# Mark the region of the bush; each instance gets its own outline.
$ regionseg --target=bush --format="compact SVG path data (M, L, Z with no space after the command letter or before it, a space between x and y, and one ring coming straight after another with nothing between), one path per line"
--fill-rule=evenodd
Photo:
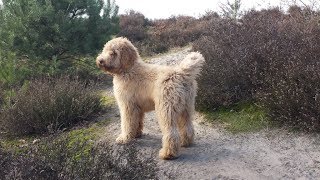
M207 63L199 80L199 93L197 99L197 107L213 109L222 106L228 106L240 101L251 99L262 102L269 111L269 115L275 120L284 124L288 124L295 127L311 130L318 130L320 127L320 122L318 118L320 115L320 103L318 98L320 89L320 65L318 62L320 58L320 27L319 25L320 13L302 9L298 7L291 7L287 14L275 9L248 12L239 22L224 20L209 23L206 29L205 36L194 43L194 50L199 50L204 54Z
M120 31L118 36L122 36L126 37L133 42L143 56L147 56L168 51L171 48L184 46L196 40L203 35L203 28L209 20L214 19L220 17L215 13L209 12L201 18L197 19L193 17L185 16L175 16L168 19L163 19L155 20L151 21L145 18L143 14L134 11L130 11L129 13L120 16Z
M140 41L141 41L147 38L147 29L148 21L143 14L132 10L125 14L120 16L120 20L119 24L120 28L120 33L119 31L118 36L122 36L126 37L130 40L135 42Z
M198 81L199 85L197 100L196 102L199 109L203 109L207 108L211 109L215 109L221 106L229 106L241 100L246 100L251 99L252 93L254 88L250 79L250 72L252 66L245 57L248 51L244 45L246 43L246 39L242 33L243 31L242 26L231 20L221 19L214 19L207 23L207 26L204 31L205 36L201 38L193 43L193 50L202 52L206 60L206 64L203 68L201 75Z
M192 38L197 38L195 34L194 29L196 25L196 19L192 17L186 16L178 16L176 17L172 17L168 19L162 20L158 20L154 22L154 26L150 29L150 33L152 37L157 38L162 41L163 41L167 42L170 47L184 46L185 45L193 41L194 39Z
M101 110L101 106L100 97L97 95L92 93L92 86L89 86L77 80L72 80L69 78L64 77L62 78L54 79L46 78L39 80L35 80L24 86L13 96L10 102L4 106L2 111L0 114L1 123L7 133L17 135L52 132L68 127L80 121L87 120Z
M139 42L135 42L133 43L138 50L140 54L140 55L145 56L152 56L152 55L161 53L166 52L169 50L169 46L167 42L154 39L146 39L143 41Z
M278 23L273 26L267 25L261 25L261 29L265 29L266 32L260 36L268 41L263 54L267 65L263 74L265 78L263 80L264 83L263 88L258 94L260 99L270 111L270 116L279 122L300 129L319 131L320 125L320 99L318 98L320 90L320 66L319 62L320 56L320 28L319 24L320 14L309 10L304 10L297 7L290 7L288 15L278 13L277 18ZM267 12L258 14L255 13L246 15L243 20L252 23L260 21L265 22L275 20L270 18Z

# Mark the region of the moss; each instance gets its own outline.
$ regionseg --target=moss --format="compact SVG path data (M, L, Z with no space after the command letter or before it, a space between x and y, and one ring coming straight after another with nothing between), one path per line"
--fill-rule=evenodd
M105 120L101 120L95 124L96 126L100 127L107 126L109 124L110 120L111 119L103 119Z
M222 124L227 130L233 133L247 132L251 132L258 131L264 128L271 126L271 124L266 112L264 109L256 104L250 103L240 103L235 106L231 108L221 108L215 111L204 111L205 117L209 122Z
M116 100L115 97L111 96L103 96L101 100L103 105L108 107L112 106L116 104Z
M63 133L57 137L55 137L51 142L50 140L43 143L40 146L44 151L41 152L45 152L50 149L56 149L51 146L61 147L64 151L66 155L66 157L75 162L88 157L94 145L95 140L99 137L104 128L100 125L94 124L87 128L85 128L77 129L69 131L70 132ZM57 153L59 152L50 151L53 153Z
M0 146L4 151L9 152L10 152L15 155L20 155L25 153L28 151L29 147L35 139L36 138L31 136L29 137L24 137L20 138L14 137L10 137L1 139L0 144Z
M67 134L65 138L67 142L66 144L67 150L71 152L70 155L73 155L70 157L71 161L78 162L82 159L87 158L90 154L91 150L93 147L94 140L96 137L96 128L90 127L92 128L86 129L81 129L72 131Z

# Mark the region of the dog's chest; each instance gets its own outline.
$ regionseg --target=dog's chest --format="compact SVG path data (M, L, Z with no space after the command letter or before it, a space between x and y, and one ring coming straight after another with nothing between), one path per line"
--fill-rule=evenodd
M150 90L150 87L145 84L141 82L132 82L134 81L128 82L120 82L116 80L113 81L114 85L114 93L116 97L116 99L118 99L122 101L130 101L133 103L137 104L145 112L154 110L154 99L152 98L152 94Z

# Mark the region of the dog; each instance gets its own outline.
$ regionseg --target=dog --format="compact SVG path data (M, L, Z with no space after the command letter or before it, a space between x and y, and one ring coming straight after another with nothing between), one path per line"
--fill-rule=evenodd
M196 78L199 74L202 66L205 61L202 55L198 52L192 52L176 66L165 66L145 63L141 59L137 50L131 42L127 39L122 37L118 37L106 43L101 54L96 59L97 66L106 73L113 75L113 85L115 97L120 110L121 122L121 133L116 140L117 143L124 144L135 138L141 137L143 128L144 113L155 110L162 133L162 148L159 153L160 158L167 160L174 159L179 157L180 146L185 147L192 145L194 138L194 130L192 122L195 111L195 100L197 88Z

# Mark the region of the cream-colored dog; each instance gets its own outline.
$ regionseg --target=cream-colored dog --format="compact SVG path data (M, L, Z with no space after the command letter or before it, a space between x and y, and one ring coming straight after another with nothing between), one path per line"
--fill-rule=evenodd
M134 138L140 137L142 134L144 113L150 111L155 110L157 115L160 127L163 134L162 143L162 148L159 153L161 159L173 159L179 156L179 152L180 146L188 146L193 143L194 133L192 122L195 110L194 106L197 86L195 78L199 73L204 60L203 56L197 52L190 53L179 65L173 66L164 66L149 64L142 61L137 50L127 38L118 37L106 43L102 52L96 59L97 65L104 71L114 76L113 80L115 96L120 110L121 120L121 133L115 142L123 144L127 143Z

